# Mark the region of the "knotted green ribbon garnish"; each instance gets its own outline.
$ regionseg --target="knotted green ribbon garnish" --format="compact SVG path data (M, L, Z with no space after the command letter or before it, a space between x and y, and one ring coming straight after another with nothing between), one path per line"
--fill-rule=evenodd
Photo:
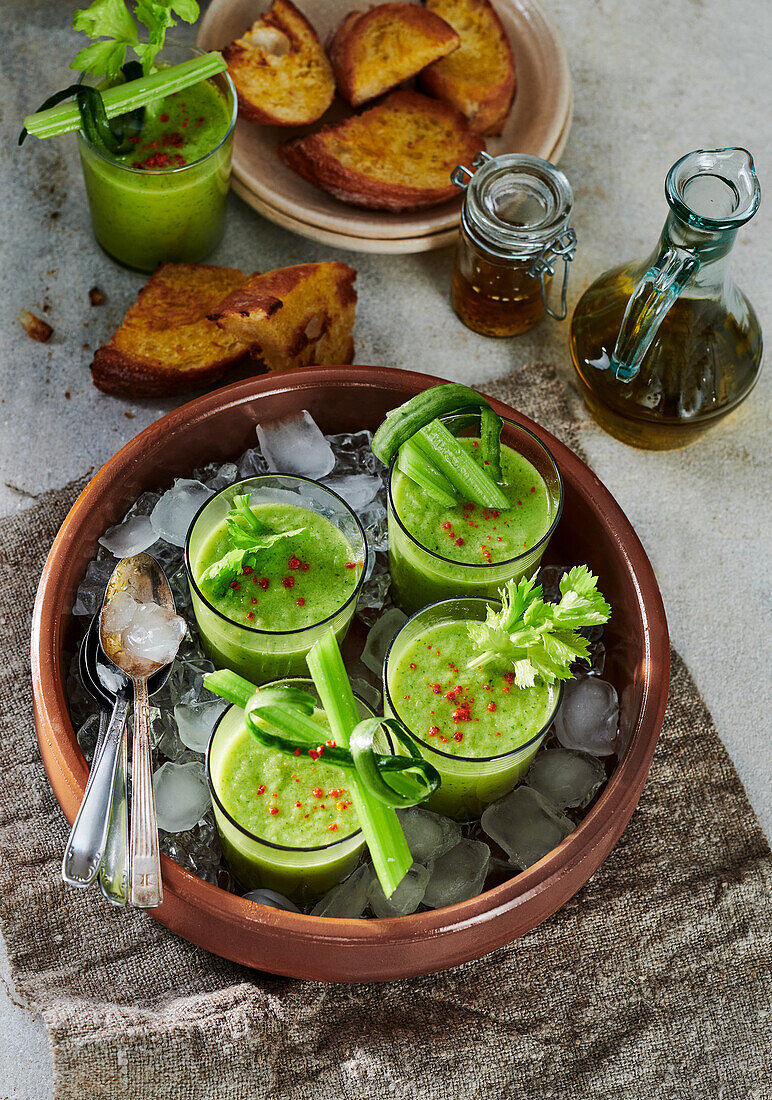
M129 139L139 136L144 123L145 107L140 107L112 121L108 119L101 93L98 89L84 84L72 84L49 97L39 108L38 112L46 110L70 98L75 98L79 110L82 130L88 141L94 146L115 156L124 155L134 149L134 142ZM138 62L128 62L123 67L123 74L127 82L141 76L142 70ZM19 135L18 144L22 145L29 132L25 126Z
M570 666L574 661L588 656L588 642L578 631L583 627L603 624L609 620L611 608L597 588L597 579L584 565L572 568L559 582L561 600L555 604L544 601L542 588L532 579L524 578L517 583L512 581L500 592L502 607L500 611L489 608L485 622L467 622L467 628L470 636L479 648L479 653L466 667L483 667L495 661L511 666L514 672L514 683L521 688L531 687L538 681L548 685L572 678Z
M226 518L228 537L234 548L228 551L222 558L208 566L198 579L200 585L216 595L222 595L228 587L246 567L254 568L259 553L281 540L297 536L303 532L303 527L277 533L260 521L251 508L249 493L235 496Z
M387 806L397 808L412 806L426 799L440 785L440 778L434 767L417 754L404 726L398 720L375 717L361 720L350 732L348 749L331 743L330 731L313 718L317 703L309 693L288 685L258 688L232 672L220 670L206 675L204 679L208 689L244 709L247 729L263 746L286 754L307 755L350 772L354 771L369 793ZM384 728L404 755L376 752L375 739Z
M506 510L511 504L501 488L500 441L502 422L483 396L460 384L448 383L429 388L390 412L373 437L372 450L387 465L398 454L398 468L419 485L427 495L441 505L452 506L460 497L485 507ZM479 410L481 466L440 420L441 415Z

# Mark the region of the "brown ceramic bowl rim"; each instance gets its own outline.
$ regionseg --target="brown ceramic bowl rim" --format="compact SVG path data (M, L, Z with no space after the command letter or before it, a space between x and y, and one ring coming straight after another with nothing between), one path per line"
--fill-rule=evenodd
M484 893L456 905L403 917L367 920L316 917L270 909L225 892L162 855L163 878L166 886L164 906L151 914L173 927L191 926L190 913L196 911L196 930L224 919L262 938L265 953L281 952L288 936L297 936L311 955L333 942L345 950L333 980L388 980L466 961L513 939L488 932L488 924L516 907L529 907L528 917L520 922L530 929L545 919L589 878L612 849L639 800L663 722L668 693L669 645L666 617L654 571L638 538L617 502L589 467L565 445L536 423L494 398L491 407L547 440L567 483L571 482L599 510L617 554L634 583L640 616L646 678L640 712L625 755L586 818L556 849L522 873ZM291 392L302 409L305 392L328 386L385 392L394 405L445 379L413 371L355 365L300 369L243 380L197 398L156 420L106 463L80 493L55 539L40 579L33 615L31 654L34 705L39 741L57 797L66 804L68 820L73 821L85 787L88 769L74 737L67 704L63 663L64 622L59 604L62 572L84 538L96 540L101 533L88 527L92 503L121 478L147 448L158 448L177 431L203 430L209 415L252 403L259 395ZM487 935L489 947L471 953L467 945L437 968L414 962L395 968L384 963L389 947L400 951L416 940L428 944L473 928L476 941ZM344 957L349 950L357 960L364 948L374 948L373 964L351 971ZM577 870L581 880L569 893L559 885L570 870ZM274 971L296 977L309 977L301 962ZM225 956L257 966L243 953L224 951ZM556 905L551 889L562 898Z
M539 551L543 552L556 529L561 518L564 504L565 490L564 481L558 464L552 451L534 431L508 416L502 415L501 420L532 438L545 454L547 459L552 463L558 481L559 497L556 511L547 530L533 546L515 557L492 563L482 562L463 562L456 559L448 558L423 545L417 537L408 530L399 514L394 498L392 486L397 456L392 459L388 470L387 489L389 506L396 522L407 539L429 557L458 568L459 571L472 570L496 570L511 566L524 559L530 559ZM475 416L474 412L464 410L458 413L445 414L441 420L462 416Z
M421 751L425 750L447 761L475 765L485 765L499 762L504 763L507 759L518 757L531 746L544 737L555 717L561 702L564 690L564 681L549 686L554 700L546 721L535 734L520 746L495 755L480 757L468 757L443 751L414 734L399 714L398 708L389 689L387 674L392 651L401 633L419 616L431 610L441 609L446 605L462 603L480 603L489 606L501 602L496 600L479 597L460 597L436 602L420 609L407 619L390 643L384 658L382 680L384 704L387 700L389 705L411 739Z

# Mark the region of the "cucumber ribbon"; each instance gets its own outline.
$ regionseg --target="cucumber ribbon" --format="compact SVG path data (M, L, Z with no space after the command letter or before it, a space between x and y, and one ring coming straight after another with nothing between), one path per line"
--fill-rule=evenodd
M329 743L329 731L311 717L318 704L309 693L289 685L258 688L233 672L219 670L205 676L206 688L244 709L247 729L264 747L295 755L307 755L348 771L355 771L360 782L375 799L392 808L409 807L423 801L440 786L440 777L435 768L416 752L404 727L398 720L375 717L362 720L350 732L348 749ZM386 730L392 742L400 751L400 755L377 752L374 741L381 730Z

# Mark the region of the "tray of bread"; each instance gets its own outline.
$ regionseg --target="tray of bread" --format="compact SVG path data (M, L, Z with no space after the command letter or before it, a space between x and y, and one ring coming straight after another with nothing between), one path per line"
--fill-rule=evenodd
M450 181L450 171L482 148L494 154L520 151L557 162L567 139L572 115L571 84L565 51L555 26L536 0L438 0L384 3L354 11L346 0L238 0L213 0L202 22L197 41L202 50L222 49L239 96L239 112L233 158L233 187L237 194L270 220L313 240L358 251L411 253L444 246L455 238L462 198Z

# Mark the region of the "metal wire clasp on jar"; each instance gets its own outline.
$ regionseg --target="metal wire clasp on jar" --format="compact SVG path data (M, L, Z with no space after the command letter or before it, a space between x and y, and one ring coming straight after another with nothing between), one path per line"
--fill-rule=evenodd
M539 321L545 312L556 320L565 319L568 269L577 247L576 233L569 225L574 195L566 175L546 160L525 154L506 154L494 158L482 151L475 154L471 169L459 164L450 175L453 182L465 192L451 286L451 301L455 312L466 326L482 335L502 337L522 334ZM559 258L564 262L560 310L554 311L547 302L549 284Z

